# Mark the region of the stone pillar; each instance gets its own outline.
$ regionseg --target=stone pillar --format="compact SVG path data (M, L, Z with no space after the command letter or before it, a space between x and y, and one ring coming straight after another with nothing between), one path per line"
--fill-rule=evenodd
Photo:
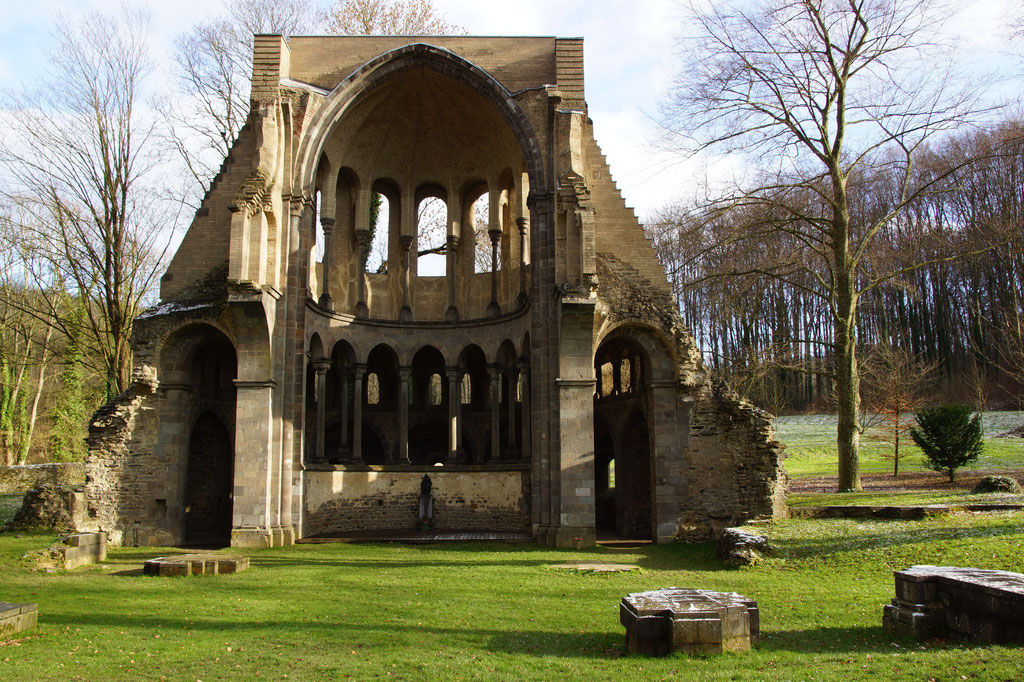
M468 452L465 447L465 434L463 414L463 397L462 395L463 383L466 372L460 368L459 370L459 381L458 400L456 406L457 438L458 447L457 454L457 461L460 463L467 463L468 456Z
M410 382L412 368L406 367L399 367L400 382L399 409L399 445L397 459L399 464L410 464L408 452L408 432L409 428L408 409Z
M495 317L501 314L501 309L497 300L498 290L498 259L497 257L498 247L501 235L501 230L492 228L488 232L491 243L491 299L487 307L487 313L489 317Z
M366 251L369 247L368 241L369 233L368 229L356 229L355 233L357 248L358 267L357 282L358 286L357 299L355 314L357 317L364 318L368 317L368 307L366 301L366 288L365 273Z
M516 221L519 231L520 240L519 269L519 293L517 299L517 306L522 307L527 303L528 297L526 283L526 279L527 247L526 238L529 227L529 219L526 217L518 217Z
M340 371L340 405L341 409L340 436L338 455L339 459L344 462L350 460L352 455L352 451L349 445L348 430L348 420L349 416L348 399L348 389L351 377L351 371L346 367Z
M613 380L612 395L618 395L622 393L621 378L621 359L614 359L612 363L613 368L612 372Z
M529 360L523 359L517 362L522 389L521 430L521 448L520 459L523 461L530 461L531 447L531 438L532 434L530 420L530 409L531 401L530 391Z
M448 306L445 315L445 320L449 322L458 321L459 317L457 306L457 260L456 256L459 243L459 237L449 233L446 246L446 273Z
M491 461L497 461L501 458L500 447L500 415L499 411L500 403L500 388L501 369L500 365L493 364L488 366L490 385L491 407Z
M334 242L332 236L335 223L335 219L330 217L321 217L321 224L323 229L324 239L324 253L322 267L322 273L321 294L318 302L320 306L328 310L334 310L333 300L330 293L330 284L332 264L332 252L334 248Z
M459 455L461 420L459 415L461 402L461 370L454 368L449 368L445 371L448 381L448 392L449 396L448 413L448 451L446 463L453 463L458 460Z
M364 364L355 364L353 371L353 428L352 459L354 463L363 463L361 450L362 432L363 381L367 371L367 366Z
M231 537L231 547L272 547L273 541L271 511L273 494L280 491L272 491L272 461L271 434L273 381L254 381L236 380L236 419L233 517Z
M326 402L326 375L331 365L330 359L322 358L311 362L311 367L315 370L316 382L316 430L315 459L321 462L325 460L325 442Z
M516 405L517 373L516 366L508 367L509 385L508 418L507 450L504 454L505 459L513 460L518 459L519 455L516 440L517 436L516 429L516 417L515 413Z
M399 318L402 321L409 321L413 319L410 298L411 279L410 260L410 250L413 239L413 235L402 234L400 238L401 254L401 263L402 306Z

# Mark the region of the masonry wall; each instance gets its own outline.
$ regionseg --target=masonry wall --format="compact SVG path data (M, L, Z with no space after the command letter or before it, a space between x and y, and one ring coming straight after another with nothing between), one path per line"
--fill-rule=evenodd
M450 50L486 71L512 92L556 82L555 37L522 37L506 38L458 36L426 36L413 38L398 36L294 36L289 39L290 55L290 67L286 77L330 90L364 63L383 53L416 42L421 42Z
M51 483L62 486L79 486L85 483L85 465L81 462L70 462L68 463L54 463L6 466L0 467L0 494L15 493L26 491L44 483Z
M771 416L736 397L722 386L716 386L712 394L694 405L691 420L690 444L682 453L686 462L684 474L688 483L688 495L680 507L678 539L705 540L716 536L722 529L759 517L783 517L787 515L785 496L788 479L783 466L784 446L775 440L771 428Z
M529 527L528 497L529 473L521 470L459 471L439 471L426 468L411 471L305 471L305 511L303 535L307 537L340 532L374 530L414 530L417 525L421 479L425 473L430 476L433 486L435 528L442 530L462 530L527 531Z

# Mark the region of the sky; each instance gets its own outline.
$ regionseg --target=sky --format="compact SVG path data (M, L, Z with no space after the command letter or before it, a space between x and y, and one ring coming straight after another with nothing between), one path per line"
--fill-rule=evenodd
M475 0L434 0L435 7L449 19L476 35L550 35L585 38L585 84L588 105L598 143L608 157L612 172L629 205L644 219L665 204L685 196L694 189L705 164L656 149L658 107L671 83L678 61L674 38L684 29L681 5L674 0L520 0L510 4ZM114 0L35 0L31 2L2 1L0 8L0 89L38 78L45 68L45 49L54 15L59 11L71 15L89 9L108 11L117 8ZM964 60L979 70L1007 62L1015 47L1006 36L1005 24L1024 12L1012 0L979 0L958 3L959 11L948 27L962 45ZM154 14L153 57L164 64L171 54L174 37L198 21L214 17L220 10L220 0L164 0L145 3Z

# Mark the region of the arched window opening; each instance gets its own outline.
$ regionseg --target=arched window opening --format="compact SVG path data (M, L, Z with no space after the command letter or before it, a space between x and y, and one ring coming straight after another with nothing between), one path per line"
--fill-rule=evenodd
M367 405L376 405L380 404L380 387L378 373L372 372L367 375L366 381L367 399Z
M608 463L607 470L607 487L611 488L615 488L615 460L611 459Z
M322 194L320 190L316 190L314 198L315 214L315 233L314 256L314 261L322 264L325 251L325 237L322 222L321 224L322 208Z
M627 358L622 358L620 365L620 393L627 393L631 392L631 361Z
M442 380L440 374L436 373L431 375L429 383L429 405L434 406L440 406L442 403Z
M599 383L599 396L604 397L611 395L614 387L614 367L611 362L607 362L601 365Z
M369 209L370 214L368 223L370 231L370 245L367 253L366 266L366 273L387 274L389 266L389 230L391 206L386 195L372 191Z
M490 273L492 265L491 254L491 243L488 231L490 222L490 203L489 192L485 192L473 203L471 213L473 221L473 229L475 237L474 266L474 273Z
M438 197L427 197L420 202L417 211L417 276L446 276L447 215L448 211L446 202Z
M461 382L461 404L468 405L472 403L472 378L469 372L463 374Z

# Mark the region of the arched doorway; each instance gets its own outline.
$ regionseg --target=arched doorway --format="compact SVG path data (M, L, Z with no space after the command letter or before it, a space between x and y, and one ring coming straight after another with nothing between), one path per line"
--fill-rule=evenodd
M643 348L627 336L619 335L602 344L595 356L597 383L594 399L595 523L599 539L617 539L645 540L653 538L652 492L653 474L647 384L649 361Z
M230 543L233 507L234 434L236 403L237 354L231 340L219 329L204 323L181 328L167 339L161 353L160 384L166 395L166 405L162 417L162 427L183 435L167 440L166 446L172 448L175 465L167 474L176 477L178 493L172 518L175 525L174 534L187 544L226 545Z
M229 432L220 419L210 411L204 411L194 424L189 442L188 465L185 499L185 544L229 545L232 525L233 450Z

